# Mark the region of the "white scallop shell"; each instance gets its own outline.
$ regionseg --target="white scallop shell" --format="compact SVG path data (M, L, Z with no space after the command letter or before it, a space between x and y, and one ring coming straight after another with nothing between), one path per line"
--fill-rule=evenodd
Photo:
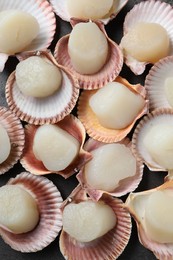
M36 18L39 24L40 28L39 32L37 36L28 47L23 50L25 51L45 50L50 44L52 42L56 27L56 22L54 13L52 7L48 1L46 0L28 0L30 1L22 0L11 0L7 1L0 1L0 10L2 11L6 10L13 9L24 11L29 13ZM8 58L8 55L3 53L1 54L0 52L0 59L2 54L3 60L0 64L0 71L2 71L5 63Z
M109 47L109 56L107 60L101 69L97 72L93 74L81 74L75 70L71 62L71 60L68 51L68 43L70 35L71 34L68 34L62 37L57 41L54 52L54 56L58 64L62 65L64 67L71 72L74 77L76 77L79 83L81 89L91 90L93 89L97 89L102 87L109 82L112 82L119 74L122 68L123 64L123 54L120 47L113 41L109 38L105 30L104 26L101 22L95 21L95 23L98 27L104 34L107 40ZM81 20L77 19L71 19L71 24L73 28L76 24L81 22ZM89 20L85 20L86 23Z
M70 22L70 18L72 18L69 13L67 9L67 1L65 0L50 0L51 5L52 4L54 12L62 19L66 21ZM105 24L106 24L111 20L116 17L116 16L125 5L127 4L128 0L114 0L114 7L113 12L110 17L107 17L103 19L99 19Z
M33 196L36 200L38 204L40 215L40 219L38 224L35 229L29 232L21 234L14 234L3 229L0 230L0 233L5 242L11 246L15 250L23 252L35 252L41 250L50 244L57 236L62 227L62 217L60 209L62 202L62 198L60 193L55 185L48 179L42 176L35 176L27 172L22 172L14 178L11 178L6 185L10 184L11 185L19 185Z
M171 180L153 189L147 190L141 192L131 193L126 200L125 204L125 208L130 212L134 219L136 223L137 227L138 237L141 244L149 250L153 252L153 253L156 257L156 259L165 260L172 260L173 258L173 243L160 243L151 239L149 235L146 231L145 224L145 210L146 202L148 198L152 193L157 191L162 190L162 191L167 189L172 192L173 186L173 181ZM169 211L164 213L169 214Z
M123 145L129 148L129 151L131 151L131 155L135 158L136 162L136 171L133 176L127 177L123 179L120 180L117 186L113 191L109 192L106 191L102 189L96 189L90 186L87 182L87 180L85 174L85 164L84 166L76 176L80 184L86 191L92 200L99 200L104 193L108 194L115 197L119 197L127 194L128 193L133 191L138 187L143 175L143 170L144 166L142 162L132 153L131 144L130 140L128 138L124 138L121 142L116 142ZM91 138L89 138L85 144L84 149L92 154L92 151L96 150L100 147L107 145L107 144L97 141ZM115 159L115 165L116 163L116 157Z
M166 29L167 32L170 40L170 50L169 55L173 55L173 9L171 5L167 3L159 1L160 0L150 0L146 1L143 1L138 4L135 5L127 14L125 18L123 28L124 26L124 34L128 33L129 29L133 28L137 23L142 22L153 23L157 23L159 24ZM125 62L136 75L141 75L144 71L146 66L146 62L140 62L129 56L125 57Z
M104 235L94 240L87 243L82 243L78 241L73 238L67 233L62 229L60 236L59 243L60 251L65 259L72 260L113 260L117 259L122 253L128 244L131 233L131 218L129 212L125 209L123 201L121 199L110 196L111 195L104 194L100 200L102 202L111 207L115 214L117 219L117 223L113 229L108 232ZM82 189L80 185L78 185L64 202L61 208L63 212L63 210L66 205L72 202L78 202L92 200L87 195L86 190Z
M147 91L147 97L149 100L149 107L151 111L155 109L167 107L168 108L172 108L169 103L166 96L164 87L165 81L168 77L173 77L173 56L169 56L163 59L162 59L153 66L149 72L149 73L146 78L145 83L145 87Z
M173 110L168 108L164 108L166 109L159 109L155 110L144 117L137 126L133 134L132 141L132 149L134 153L141 160L146 164L151 171L168 171L162 166L161 166L154 161L143 144L144 137L149 129L154 125L167 124L171 125L173 128Z
M74 107L76 103L77 99L79 95L79 88L77 79L73 78L72 74L67 71L62 67L55 63L50 53L44 52L40 52L40 55L43 55L43 57L48 57L51 62L59 68L62 74L62 79L63 77L61 88L56 92L52 95L45 98L36 98L24 95L20 90L15 79L15 71L11 73L7 81L6 86L6 99L9 107L16 115L18 117L22 120L27 122L31 124L39 125L47 123L55 123L63 119L67 115L69 114Z
M0 175L5 173L10 169L17 163L21 156L23 152L25 141L25 136L23 127L19 119L8 109L0 106L0 123L6 130L10 139L11 147L10 153L8 157L4 162L0 164Z

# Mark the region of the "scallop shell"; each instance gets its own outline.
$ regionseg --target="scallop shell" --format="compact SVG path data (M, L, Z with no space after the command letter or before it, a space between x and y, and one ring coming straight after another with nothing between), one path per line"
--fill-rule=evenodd
M171 189L172 191L173 187L173 181L169 181L158 187L153 189L141 192L133 193L129 195L125 203L125 207L131 214L135 220L136 222L138 233L139 240L142 245L153 252L157 259L173 260L172 259L173 244L169 243L159 243L154 241L149 238L144 230L145 217L144 214L145 213L144 208L145 207L144 198L140 203L140 210L138 210L138 215L134 208L133 200L137 197L140 196L146 196L157 190ZM137 205L137 200L136 203Z
M70 22L71 17L72 18L69 13L67 7L67 0L50 0L51 5L52 4L54 12L62 19L68 22ZM118 1L114 0L114 3L112 8L111 9L111 13L110 13L104 18L99 20L102 22L106 25L109 21L116 17L116 16L126 4L127 4L128 0L122 0Z
M31 124L40 125L48 123L55 123L63 119L67 115L69 114L76 104L79 94L79 87L77 79L72 76L70 72L66 71L66 69L61 66L57 64L50 52L37 52L36 55L40 56L48 60L60 69L63 79L61 88L57 92L50 96L42 99L25 96L19 89L16 82L15 77L15 71L10 75L7 81L6 86L6 99L9 107L16 115L18 117L22 120L27 122Z
M6 130L8 134L10 141L11 145L11 149L9 157L1 164L0 165L0 174L3 174L13 167L17 162L20 158L22 154L24 147L25 139L24 130L22 125L20 121L15 115L11 113L11 111L4 107L0 107L0 123Z
M79 153L77 157L67 168L60 172L52 172L61 175L65 178L67 178L73 174L75 174L87 161L91 159L91 155L83 149L83 145L85 140L85 131L83 126L79 120L75 117L71 115L68 115L68 116L58 123L56 125L66 131L78 140L80 144L80 148ZM31 125L26 125L25 128L26 142L24 150L23 155L20 161L23 167L28 171L36 175L40 175L52 173L48 170L45 167L42 162L36 159L33 153L33 148L32 150L33 144L34 136L39 126Z
M71 63L70 58L68 52L68 44L69 36L70 34L67 35L62 37L57 43L55 49L54 55L57 62L65 67L72 72L73 75L77 78L79 82L80 88L85 89L91 90L92 89L97 89L102 87L107 83L113 81L119 74L122 68L123 64L123 55L121 50L118 45L109 38L108 37L104 28L104 27L103 23L95 22L103 33L104 33L108 41L109 47L109 57L107 61L100 71L94 74L90 75L78 74L80 73L76 72ZM81 21L80 20L74 19L70 21L72 25L73 26ZM87 21L84 22L88 22L88 19Z
M62 199L60 193L56 187L51 181L44 177L31 175L31 173L23 172L14 178L10 179L7 184L14 185L19 185L27 191L37 200L40 213L40 220L38 224L34 230L26 233L20 234L14 234L5 230L1 228L0 233L5 242L11 246L15 250L23 252L35 252L41 250L50 244L57 237L60 230L62 226L62 217L60 207L62 203Z
M169 77L173 77L173 56L170 56L163 59L162 59L158 62L150 69L149 73L146 78L145 83L145 87L147 91L147 96L150 101L149 103L149 107L151 111L159 108L172 108L167 99L164 86L165 84L165 80Z
M127 34L130 29L134 27L137 23L142 22L153 23L157 23L159 24L166 29L167 32L170 39L170 50L169 55L173 55L173 10L171 5L167 3L159 1L160 0L149 0L147 1L143 1L138 4L135 5L127 14L124 21L124 34ZM132 71L133 72L137 75L139 75L143 73L145 69L147 62L140 62L128 55L128 56L125 57L125 62L127 66L129 66ZM121 42L120 45L121 47Z
M165 176L164 181L165 182L172 181L173 179L173 170L168 170L168 174Z
M93 112L89 105L89 99L90 99L92 95L96 93L96 89L91 91L83 91L80 97L79 96L78 109L78 116L81 121L83 124L89 136L96 140L107 143L117 142L122 140L130 132L134 125L136 121L146 113L148 109L148 100L145 101L145 105L143 109L129 126L123 129L119 130L113 129L109 129L102 126L100 124L97 118ZM145 89L140 84L132 85L126 80L120 77L117 77L116 81L121 83L128 87L131 90L139 94L145 99L146 93Z
M88 184L87 183L85 176L85 171L84 173L85 165L80 171L78 175L77 173L77 178L82 186L93 200L99 200L104 193L117 197L119 197L125 195L130 192L134 191L138 186L142 178L143 174L143 165L141 161L139 161L136 157L136 171L135 175L121 180L116 188L112 192L108 192L103 190L98 190L93 188ZM94 150L100 147L105 145L105 144L94 140L90 138L85 144L84 149L91 153ZM130 149L131 151L131 143L129 139L125 138L123 141L119 142L119 143L124 145Z
M52 7L48 1L44 0L32 0L28 1L24 0L18 0L14 1L1 1L0 4L0 10L2 11L12 9L16 9L30 13L30 14L36 18L39 24L40 28L40 30L37 36L28 47L23 50L25 51L30 51L43 50L47 48L51 43L53 39L55 33L56 25L56 21L54 13ZM0 53L0 71L2 71L4 67L5 63L8 58L8 54L2 53Z
M157 109L147 115L140 121L135 130L133 134L132 141L132 149L134 153L138 158L144 162L151 171L167 171L167 169L166 169L155 162L147 151L144 145L143 144L143 140L146 133L151 126L158 124L165 124L165 123L170 125L173 126L173 110L168 108L164 108L166 109Z
M75 240L69 236L66 232L62 230L59 243L60 245L60 250L63 255L66 259L74 260L79 259L85 260L92 259L117 259L123 251L128 243L131 233L131 219L129 214L124 208L123 202L119 199L106 195L104 195L100 200L107 204L112 208L116 215L117 219L117 225L110 231L107 234L100 238L88 243L80 243ZM63 205L63 207L68 203L72 201L80 201L91 200L87 196L84 190L83 191L79 185L68 198Z

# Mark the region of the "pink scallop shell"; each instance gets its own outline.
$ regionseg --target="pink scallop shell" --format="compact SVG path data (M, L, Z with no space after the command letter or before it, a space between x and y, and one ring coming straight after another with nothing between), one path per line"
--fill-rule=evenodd
M150 70L145 80L145 87L147 91L147 96L149 100L149 105L150 111L161 108L172 108L168 101L166 96L164 87L165 81L168 77L172 77L173 73L173 56L169 56L163 59L162 59L153 66Z
M147 115L140 121L135 130L133 134L132 141L132 149L135 155L146 164L148 168L152 171L167 171L167 169L166 169L155 162L145 148L143 144L143 139L147 130L153 125L158 124L163 124L165 123L171 125L173 128L173 110L168 108L165 108L161 109L157 109Z
M24 95L19 89L16 82L15 77L15 71L10 75L7 81L6 86L6 99L9 107L16 115L18 117L22 120L27 122L31 124L40 125L48 123L55 123L63 119L66 115L70 114L70 113L76 104L79 94L79 87L77 79L73 77L73 75L64 68L58 64L53 57L50 52L46 51L47 52L36 52L35 55L40 56L48 60L60 69L63 79L61 88L57 92L50 96L42 99L29 97ZM33 53L23 53L20 58L24 59L28 57L33 56Z
M141 192L135 193L130 194L125 203L125 207L130 213L132 215L136 222L139 240L142 245L153 252L157 259L170 260L172 260L172 258L173 244L169 243L159 243L154 241L149 238L144 230L143 225L143 219L145 218L142 218L142 221L140 220L135 211L133 207L133 205L130 205L131 201L133 201L134 198L139 195L140 196L150 194L150 193L155 191L156 190L171 189L173 192L173 182L171 181L167 181L169 182L166 182L160 186L153 189ZM140 211L141 213L142 216L144 211L143 209ZM140 204L141 208L143 206L142 203Z
M53 39L55 33L56 25L56 21L54 13L52 7L48 1L46 0L32 0L28 1L24 0L17 0L13 1L1 1L0 4L0 10L2 11L12 9L16 9L30 13L30 14L36 18L39 24L40 28L40 30L37 36L28 47L26 47L24 51L31 51L42 50L47 49L51 43ZM5 63L8 58L9 55L4 53L0 53L0 70L1 72L4 68Z
M111 207L115 213L117 218L117 225L110 231L102 237L88 243L79 243L74 239L70 237L67 233L62 230L59 243L60 245L60 250L63 255L65 259L74 260L78 259L82 260L95 259L106 259L108 260L117 259L122 252L123 252L125 248L128 243L131 233L131 219L129 214L124 207L124 203L120 199L114 198L106 194L100 199ZM91 200L87 196L85 191L78 185L77 187L63 204L63 209L67 203L73 201L80 202L78 201Z
M57 62L65 67L72 72L73 75L77 78L79 82L80 88L89 90L93 89L97 89L102 87L107 83L113 81L119 74L122 68L123 64L123 57L122 52L118 45L109 38L108 37L104 28L104 24L97 22L96 23L100 29L105 35L108 41L110 51L108 60L100 71L92 75L86 75L80 74L76 72L71 63L70 58L68 52L68 44L69 34L65 36L62 37L57 43L55 49L54 55ZM74 19L70 21L72 25L73 26L81 21L80 20Z
M65 178L67 178L76 173L87 161L91 159L91 154L83 149L83 145L85 140L85 131L83 126L79 120L75 117L73 115L69 115L66 117L61 121L56 124L58 126L69 133L70 134L78 140L80 144L80 148L79 153L76 159L65 169L61 171L55 172L51 172L45 168L45 167L42 162L36 159L33 153L32 149L34 136L36 131L39 126L31 125L26 125L25 129L26 141L26 142L24 150L23 155L20 161L22 165L25 169L33 174L38 175L53 173L55 173L61 175Z
M148 1L143 1L138 4L135 5L127 14L124 21L124 34L127 34L129 30L130 29L138 23L141 22L153 23L157 23L164 27L166 30L170 39L170 50L169 55L173 55L173 10L171 5L167 3L159 1L160 0L146 0ZM147 62L140 62L131 57L132 56L127 55L125 58L125 62L136 75L139 75L143 73L146 67ZM121 47L121 42L120 45Z
M109 192L102 190L98 190L91 187L87 182L85 176L85 171L84 173L85 166L83 167L77 175L77 179L78 179L81 185L86 191L93 200L99 200L103 194L108 194L113 196L118 197L125 195L130 192L134 191L138 186L142 178L143 174L143 167L144 169L143 163L136 158L136 172L134 176L123 179L119 182L118 187L115 188L113 192ZM86 151L90 152L90 153L100 147L106 145L105 143L99 142L94 140L90 138L87 142L86 142L84 147ZM131 151L131 143L129 139L125 138L125 139L118 143L124 145L130 149Z
M60 207L62 203L62 199L60 193L56 187L51 181L44 177L31 175L31 173L23 172L14 178L10 179L7 184L14 185L19 185L31 194L36 200L38 204L40 215L40 220L38 224L34 230L26 233L20 234L14 234L0 227L0 233L5 242L11 246L15 250L23 252L35 252L41 250L50 244L57 237L60 230L62 226L62 217Z
M17 163L21 156L24 148L25 139L24 130L22 125L20 121L11 111L4 107L0 107L0 123L6 130L8 134L10 141L11 145L11 149L9 157L2 163L0 165L0 174L4 174L6 172L10 169Z
M111 129L103 127L99 122L89 105L89 101L90 97L98 90L87 91L83 91L80 96L79 99L77 110L78 116L81 121L83 124L89 136L96 140L107 143L118 142L124 139L127 135L132 129L137 120L147 113L148 109L148 100L146 100L146 92L145 88L141 85L139 84L133 85L129 83L126 79L122 78L120 76L116 78L115 82L117 82L121 83L126 86L130 90L142 96L145 100L145 104L143 109L142 110L133 121L130 125L123 129L118 130L116 129Z
M52 4L54 12L62 19L68 22L70 22L71 17L67 9L67 7L66 0L50 0L51 5ZM116 16L127 3L129 1L127 0L114 1L116 0L113 1L118 3L114 3L115 6L113 11L112 9L112 12L109 17L106 17L102 19L98 19L106 25L107 23L116 17Z

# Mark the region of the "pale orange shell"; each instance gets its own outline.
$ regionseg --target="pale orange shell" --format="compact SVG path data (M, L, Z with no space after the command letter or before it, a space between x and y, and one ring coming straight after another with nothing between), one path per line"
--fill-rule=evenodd
M4 107L0 107L0 123L5 129L6 130L10 140L11 145L11 149L9 157L2 163L0 165L0 174L4 174L6 172L10 169L17 163L21 156L24 148L25 140L25 136L23 127L19 119L8 109Z
M125 206L130 213L132 215L136 222L139 240L142 245L153 252L157 259L173 260L172 259L173 244L169 243L159 243L154 241L149 238L144 230L143 226L143 222L145 221L141 221L137 215L134 208L133 209L133 204L131 204L131 203L136 196L140 195L140 196L149 194L157 190L161 190L168 189L173 191L173 181L170 181L166 182L160 186L156 187L156 188L141 192L134 193L130 194L125 203ZM141 205L141 215L143 215L144 209L143 211L142 204ZM146 218L142 218L143 220ZM167 212L168 214L170 213L168 212Z
M105 259L110 260L117 259L123 251L128 243L131 233L131 219L129 214L124 207L124 203L120 199L114 198L110 196L105 194L101 199L101 200L112 208L117 218L117 224L113 229L103 236L95 240L88 243L80 243L74 239L70 237L67 233L62 230L59 243L60 245L60 250L63 255L65 259L74 260L79 259L83 260L94 259ZM77 202L91 199L86 196L86 192L79 186L77 187L63 204L63 209L67 203L69 203L72 201Z
M79 94L79 87L77 79L73 77L71 73L61 66L57 64L54 58L49 51L43 52L37 52L34 54L50 61L53 64L59 68L62 74L62 85L59 90L52 95L41 99L39 98L35 98L24 95L19 89L16 82L15 77L15 71L10 75L7 81L6 86L6 99L9 107L16 115L18 117L22 120L27 122L31 124L40 125L50 123L55 123L63 119L66 115L70 114L70 113L76 104ZM23 53L20 57L20 59L24 59L28 57L33 56L34 53Z
M32 41L30 45L26 47L23 51L29 51L44 50L48 48L51 43L53 39L55 33L56 25L56 21L52 6L50 4L47 0L31 0L26 2L25 0L17 0L13 1L1 1L0 6L0 11L4 10L17 9L21 11L24 11L29 13L36 18L39 24L40 28L39 32L36 38ZM4 68L5 62L6 62L9 56L9 55L4 53L0 53L0 70L1 72Z
M148 0L146 1L142 1L134 6L127 14L125 18L123 28L124 26L124 34L127 34L130 29L134 27L137 23L142 22L151 23L155 23L159 24L164 28L165 28L168 34L170 41L170 48L169 55L173 55L173 10L171 5L167 3L163 2L159 0ZM143 73L145 69L148 62L140 62L128 55L126 56L125 54L125 62L136 75L139 75ZM120 45L121 47L121 42Z
M82 186L93 200L99 200L104 193L117 197L119 197L125 195L130 192L134 191L138 186L142 178L143 174L143 168L144 168L143 164L139 159L135 158L136 160L136 173L132 176L121 180L118 185L112 192L108 192L104 190L98 190L91 187L90 186L87 182L85 176L85 165L80 171L78 175L77 173L77 178ZM98 141L96 141L90 138L85 144L84 149L90 153L94 150L100 147L105 145L105 143L102 143ZM130 139L126 138L119 142L117 143L122 144L123 144L131 150L131 144Z
M71 17L67 9L67 1L65 0L50 0L50 2L52 5L55 13L64 20L68 22L70 22ZM115 18L116 16L126 4L127 4L128 0L122 0L118 1L114 0L114 7L111 13L107 14L105 18L99 19L101 21L105 24L106 24L111 20Z
M0 234L6 243L10 245L14 249L18 251L25 252L35 252L41 250L50 244L57 236L62 227L62 217L60 209L62 202L62 198L59 191L56 187L51 181L44 177L40 176L35 176L31 174L26 172L22 172L14 178L11 178L6 185L10 184L11 185L19 185L31 194L37 201L40 215L40 219L38 224L35 229L29 232L21 234L14 234L4 229L0 228Z
M157 123L159 124L163 124L165 123L173 126L173 110L169 108L164 108L162 109L157 109L152 112L147 114L139 123L136 128L133 134L132 141L132 148L135 155L146 164L148 168L152 171L168 171L164 167L155 162L150 155L143 144L143 139L149 127Z
M147 113L148 109L148 100L145 100L145 105L143 109L142 110L128 127L119 130L115 129L109 129L102 126L99 122L97 118L92 110L89 105L89 100L93 94L95 94L97 90L93 90L91 91L84 91L82 92L80 98L79 96L78 109L78 116L79 118L83 124L89 136L96 140L107 143L117 142L122 140L122 139L126 137L133 127L136 121L146 113ZM115 81L123 84L132 91L140 95L145 99L146 93L146 92L143 86L139 84L133 85L132 85L126 80L120 77L118 77Z
M123 64L123 57L122 52L118 45L109 38L108 37L104 28L103 24L99 23L100 22L95 22L103 33L104 33L108 41L109 47L109 56L105 64L102 69L98 72L92 75L87 75L79 74L72 66L68 52L68 46L69 34L65 36L62 37L57 43L55 49L54 55L57 62L65 67L77 78L79 82L80 88L89 90L96 89L103 87L106 83L113 81L119 74L122 68ZM75 24L80 22L79 20L75 19L74 18L71 22L73 27Z
M65 178L67 178L73 174L75 174L87 161L91 159L91 154L83 149L83 145L85 140L85 130L83 126L79 120L75 117L72 115L68 115L61 121L56 124L58 126L69 133L79 141L80 147L79 153L77 157L75 159L67 168L60 172L52 172L46 169L42 162L36 159L36 158L33 153L33 148L32 150L33 144L34 136L39 126L31 125L26 125L25 129L26 141L25 147L24 150L23 155L20 161L22 165L25 169L33 174L37 175L41 175L45 174L54 173L62 175Z

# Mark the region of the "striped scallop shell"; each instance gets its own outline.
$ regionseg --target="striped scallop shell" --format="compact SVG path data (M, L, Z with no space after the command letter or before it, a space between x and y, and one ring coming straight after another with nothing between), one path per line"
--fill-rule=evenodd
M167 182L166 182L160 186L156 187L156 188L141 192L133 193L130 194L127 199L125 203L125 207L130 213L133 217L136 222L139 240L141 244L149 250L153 252L157 259L171 260L173 259L172 255L173 249L173 244L171 243L161 243L153 241L147 234L144 229L145 223L145 197L158 190L163 190L167 189L172 191L173 189L173 181L169 181ZM134 201L137 197L139 201ZM135 208L136 206L137 210L136 212ZM138 204L136 203L139 202Z
M154 161L149 153L145 147L143 143L144 138L146 134L153 125L158 125L158 129L160 124L161 125L165 125L163 124L169 125L173 128L173 110L169 108L164 108L162 109L157 109L152 112L147 114L139 123L136 128L133 134L132 141L132 149L135 155L146 164L148 168L152 171L165 171L169 170L165 168Z
M124 203L119 199L105 194L100 200L111 207L115 213L117 219L117 223L115 227L103 236L95 240L88 243L80 243L74 239L70 237L67 233L62 230L59 243L60 245L60 250L63 255L65 259L74 260L78 259L82 260L95 259L106 259L108 260L117 259L123 251L127 245L131 234L131 219L129 214L124 207ZM72 201L77 202L81 201L90 200L87 196L85 191L78 186L67 199L63 204L63 209L67 203L69 203Z
M78 107L78 116L81 121L83 124L89 136L96 140L107 143L117 142L122 140L122 139L126 137L133 127L136 121L146 113L148 109L148 100L145 100L145 105L141 112L140 112L130 125L123 129L118 130L116 129L111 129L103 127L99 122L97 118L92 110L89 105L89 101L92 95L96 93L97 90L87 91L84 90L81 94L79 98ZM114 81L116 81L123 84L124 85L132 91L133 91L140 95L145 99L146 97L146 92L143 86L139 84L133 85L123 78L119 77Z
M31 124L40 125L48 123L55 123L63 119L67 115L69 114L76 104L79 94L79 88L78 81L71 74L71 73L66 70L61 66L57 64L50 52L39 52L35 54L43 58L49 60L53 64L59 68L62 74L62 84L59 90L52 95L48 97L40 99L41 98L35 98L24 95L19 89L16 82L15 77L15 71L10 75L7 81L6 86L6 99L9 107L16 115L18 117L22 120L27 122Z
M169 55L173 55L173 10L171 5L167 3L163 2L159 0L146 0L148 1L143 1L138 4L135 5L127 14L124 21L124 34L127 34L130 29L134 27L137 23L141 22L152 23L156 23L160 24L163 28L165 28L168 34L170 41L170 50ZM143 73L145 69L147 62L140 62L136 60L130 56L126 56L125 58L125 62L136 75L139 75Z
M158 62L150 69L149 73L146 78L145 83L145 87L147 91L147 96L150 102L149 103L149 107L151 111L155 109L162 108L172 108L172 107L168 101L165 90L165 80L170 77L173 77L173 56L169 56L163 59L162 59Z
M21 156L24 148L25 139L24 130L22 125L19 119L8 109L4 107L0 107L0 123L5 129L6 130L10 140L11 146L11 150L9 156L4 162L0 164L0 174L4 174L6 172L10 169L17 163Z
M36 18L39 24L40 28L39 32L37 36L28 47L23 50L24 51L30 51L43 50L47 48L51 43L55 34L56 24L55 16L51 5L50 4L47 0L28 0L30 1L22 0L11 0L7 1L1 1L0 4L0 10L2 11L12 9L16 9L30 13L30 14ZM5 63L8 58L7 54L2 53L1 55L0 53L0 71L2 71Z
M5 230L1 229L0 233L5 242L11 246L15 250L23 252L35 252L41 250L50 244L57 236L62 227L62 217L60 209L62 202L62 198L59 191L56 187L51 181L44 177L31 175L31 173L23 172L14 178L10 179L7 184L14 185L19 185L31 194L36 200L38 204L40 216L39 222L35 229L29 232L21 234L14 234Z
M45 167L41 161L37 160L33 153L33 144L35 133L39 126L31 125L26 125L25 128L25 132L26 140L23 155L20 161L22 165L25 169L33 174L38 175L40 175L54 173L62 175L65 178L67 178L73 174L75 174L87 161L91 159L91 157L90 153L84 150L83 147L86 135L84 127L78 119L72 115L68 115L62 120L56 124L58 126L69 133L70 134L77 139L80 145L80 149L78 155L72 163L65 169L61 171L55 172L51 172L47 169Z
M67 4L67 0L50 0L51 5L52 4L54 12L62 19L68 22L70 22L71 17L68 11ZM113 7L111 9L111 13L107 14L105 18L99 19L99 20L105 24L106 24L111 20L116 17L116 16L126 4L127 4L128 0L119 0L121 1L114 0ZM75 17L78 18L80 17Z
M99 200L103 194L108 194L113 196L118 197L125 195L130 192L134 191L138 186L142 178L143 174L143 168L144 168L143 164L139 159L135 158L136 160L136 171L133 176L128 177L124 179L121 179L117 186L112 192L108 192L104 190L101 190L95 189L88 184L86 179L85 176L85 164L84 166L81 170L77 176L77 178L82 186L93 200ZM100 142L94 140L90 138L85 144L84 149L92 154L92 150L93 151L102 146L107 145L107 144ZM117 143L124 145L129 148L133 156L135 157L132 152L130 139L126 138L119 142ZM115 159L115 165L116 163L116 157Z
M96 89L103 87L106 83L113 81L119 74L122 68L123 64L123 57L122 52L118 45L109 38L108 37L104 28L103 24L96 22L96 23L100 29L105 35L108 41L109 47L109 56L105 64L102 68L101 70L94 74L90 75L86 75L78 73L73 67L68 53L68 44L69 34L65 36L62 37L57 43L55 49L54 56L58 63L65 67L77 78L79 82L80 88L89 90ZM72 26L75 26L75 24L80 22L80 20L73 20L75 19L71 20Z

